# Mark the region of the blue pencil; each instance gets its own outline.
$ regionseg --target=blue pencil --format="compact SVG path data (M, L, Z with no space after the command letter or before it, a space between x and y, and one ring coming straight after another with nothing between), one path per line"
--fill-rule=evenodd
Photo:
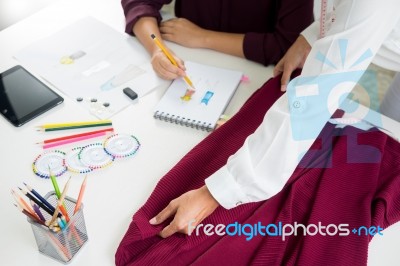
M53 212L45 205L39 200L36 198L26 190L18 187L24 195L28 197L29 199L33 201L45 211L49 214L51 215L55 212Z
M22 183L27 187L28 191L29 191L34 195L45 205L52 211L53 214L55 210L55 208L45 199L36 191L28 185L26 183Z

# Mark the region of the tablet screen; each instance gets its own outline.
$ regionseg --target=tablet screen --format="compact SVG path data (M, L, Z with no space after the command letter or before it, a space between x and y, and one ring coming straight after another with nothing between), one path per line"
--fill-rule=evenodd
M63 102L63 98L58 95L43 83L32 75L21 66L16 66L1 74L0 87L0 109L3 116L13 124L16 126L20 126L28 121L41 114L53 107Z

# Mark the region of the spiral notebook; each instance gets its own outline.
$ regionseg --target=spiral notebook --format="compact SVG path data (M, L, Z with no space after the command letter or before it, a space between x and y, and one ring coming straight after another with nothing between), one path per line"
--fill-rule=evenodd
M164 121L201 130L210 131L214 129L219 118L227 107L239 84L242 76L242 72L238 71L215 67L187 61L185 63L186 69L186 73L193 83L196 90L193 94L187 90L187 85L182 78L173 81L157 105L154 111L154 118Z

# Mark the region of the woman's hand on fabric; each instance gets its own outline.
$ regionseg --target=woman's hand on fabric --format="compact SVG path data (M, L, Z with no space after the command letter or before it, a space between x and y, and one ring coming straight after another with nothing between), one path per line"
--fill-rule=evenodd
M192 230L215 210L220 205L213 197L206 186L204 186L198 189L189 191L183 194L179 197L171 201L166 208L165 208L157 215L149 221L151 225L156 225L162 223L170 217L174 216L172 222L163 229L159 234L161 237L166 238L177 232L186 234L190 234L189 230Z
M290 77L294 71L298 68L302 68L311 49L310 45L304 37L301 34L288 50L284 56L277 64L274 69L274 77L282 73L281 84L281 91L286 91L287 84L289 83Z
M160 32L163 39L174 42L181 45L192 48L204 48L205 43L207 34L207 30L200 27L186 19L182 18L174 18L160 23Z

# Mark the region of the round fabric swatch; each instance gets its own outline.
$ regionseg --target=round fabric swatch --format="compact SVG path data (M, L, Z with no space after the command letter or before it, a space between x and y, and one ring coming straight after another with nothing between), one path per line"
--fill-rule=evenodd
M81 152L82 148L83 147L78 147L74 148L68 152L65 158L65 164L68 170L75 173L81 173L79 174L87 173L91 172L93 169L86 165L82 163L82 162L79 158L79 153Z
M135 154L138 150L140 146L140 143L136 137L131 135L119 134L115 134L110 136L105 140L103 145L106 152L110 155L117 158L121 158L131 156Z
M39 155L34 161L32 166L33 170L34 173L38 176L44 178L48 178L50 177L49 172L50 170L52 174L53 175L57 177L60 176L66 172L67 168L65 164L65 153L61 151L57 150L53 150L53 151L46 152Z
M81 162L88 167L92 169L96 169L103 168L109 165L113 162L115 158L106 152L101 143L94 143L86 146L82 148L80 152L78 153L78 157Z

